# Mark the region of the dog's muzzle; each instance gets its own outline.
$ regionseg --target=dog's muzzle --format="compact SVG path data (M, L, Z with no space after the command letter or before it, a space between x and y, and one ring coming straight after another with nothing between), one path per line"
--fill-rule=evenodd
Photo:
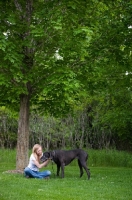
M41 163L42 162L44 162L49 159L44 155L40 158Z

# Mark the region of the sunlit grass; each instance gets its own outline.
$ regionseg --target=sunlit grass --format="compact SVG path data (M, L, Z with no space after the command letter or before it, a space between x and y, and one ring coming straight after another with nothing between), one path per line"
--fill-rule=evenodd
M96 153L94 151L92 152L92 150L89 151L90 154L89 163L89 166L91 171L91 179L88 180L85 172L82 178L79 178L79 170L75 160L72 165L68 165L67 167L65 167L65 178L63 179L54 175L56 173L56 165L55 164L52 165L51 163L47 168L51 170L52 173L50 180L27 179L23 177L22 174L11 174L11 173L5 173L5 171L15 169L15 156L16 156L15 150L14 151L10 151L10 150L0 150L0 200L24 200L28 199L28 200L44 200L45 198L46 200L131 200L132 199L132 168L128 167L121 166L121 163L119 161L115 160L116 166L118 164L120 165L120 167L108 166L107 167L103 165L103 159L108 164L109 159L111 159L111 156L108 156L109 158L107 162L105 160L107 160L106 158L102 158L102 156L100 154L102 153L97 151ZM119 151L119 156L116 155L117 157L121 157L119 159L124 159L125 158L121 156ZM96 154L96 163L93 156ZM105 151L103 151L102 155L105 157ZM99 163L98 159L100 158L102 161ZM125 153L121 154L125 156ZM112 161L112 166L114 161ZM109 154L111 155L110 151ZM100 164L97 166L98 163ZM121 162L124 163L124 161Z

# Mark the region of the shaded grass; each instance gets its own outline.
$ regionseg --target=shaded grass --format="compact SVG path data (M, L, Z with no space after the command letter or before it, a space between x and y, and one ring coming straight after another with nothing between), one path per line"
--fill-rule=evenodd
M76 164L77 162L74 163L65 167L65 177L64 179L54 176L54 174L56 171L56 164L50 164L47 168L52 171L51 180L28 179L24 178L22 174L16 174L2 173L8 170L15 168L15 151L4 150L0 150L0 200L21 200L25 199L32 200L66 200L89 200L87 199L94 200L132 200L132 168L120 167L100 167L101 163L103 162L104 158L98 154L98 151L90 151L90 157L89 162L91 162L96 153L96 161L93 162L95 166L90 165L91 177L90 181L87 180L86 172L83 177L79 179L79 170ZM97 167L98 160L99 156L102 160ZM105 158L104 151L103 153ZM118 164L120 163L116 161Z
M120 167L128 167L132 168L132 154L129 153L124 151L111 150L107 150L103 149L105 150L89 150L89 160L90 166L103 166Z
M88 163L89 167L97 167L101 166L106 167L128 167L132 168L132 153L124 152L126 151L108 150L97 150L89 149L88 152L89 156ZM0 149L0 162L3 162L5 166L9 164L14 166L15 168L16 158L16 152L15 150L5 149L4 150ZM75 159L71 164L71 166L73 166L77 165L77 161ZM29 157L31 152L32 151L29 151Z

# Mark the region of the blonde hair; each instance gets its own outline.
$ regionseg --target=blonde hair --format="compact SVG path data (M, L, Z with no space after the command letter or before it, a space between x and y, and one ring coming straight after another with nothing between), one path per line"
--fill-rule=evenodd
M32 149L32 153L38 162L39 160L39 156L36 154L38 153L36 153L39 148L42 148L42 146L38 144L35 144Z

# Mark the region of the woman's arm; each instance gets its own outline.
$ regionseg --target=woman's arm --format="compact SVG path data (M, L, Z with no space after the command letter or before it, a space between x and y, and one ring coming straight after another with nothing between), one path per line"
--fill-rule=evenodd
M49 158L48 160L47 160L43 163L40 164L37 160L33 160L34 164L39 168L46 167L48 164L50 160Z

